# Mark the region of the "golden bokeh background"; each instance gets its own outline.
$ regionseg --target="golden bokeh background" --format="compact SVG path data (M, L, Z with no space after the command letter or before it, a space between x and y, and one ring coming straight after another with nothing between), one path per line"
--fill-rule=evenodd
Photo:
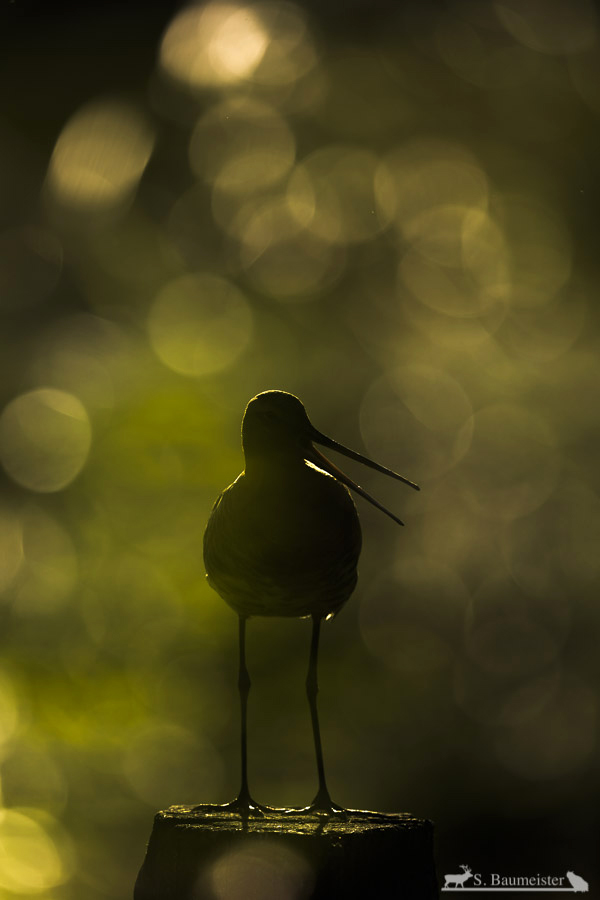
M348 605L323 633L320 705L331 794L348 807L409 811L436 820L440 871L465 859L474 869L556 873L573 867L590 880L597 815L589 801L598 785L598 591L600 580L598 238L600 19L591 0L467 0L339 5L216 0L150 12L141 4L58 11L51 26L41 6L6 8L0 120L0 368L0 609L3 650L0 665L0 895L60 900L129 897L156 809L175 803L223 802L235 795L238 770L236 617L205 583L200 540L213 500L243 467L238 429L246 400L263 389L286 389L301 397L316 427L421 483L420 495L366 471L361 483L407 522L403 530L358 500L365 537L359 585ZM275 805L308 803L315 790L314 760L304 689L310 625L301 621L253 620L249 625L251 787L258 800ZM238 898L254 849L209 872L214 897ZM277 863L279 897L304 898L312 881L304 860L291 856Z

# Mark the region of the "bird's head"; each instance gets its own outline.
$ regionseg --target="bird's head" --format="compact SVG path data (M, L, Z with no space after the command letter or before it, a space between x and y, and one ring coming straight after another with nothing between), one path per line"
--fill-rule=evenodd
M306 449L310 444L312 427L303 404L297 397L284 391L270 390L257 395L247 404L242 423L242 442L245 453L258 454L264 456Z
M270 390L257 395L247 404L242 423L242 442L247 464L249 459L263 459L267 465L273 465L276 459L283 465L294 460L305 460L334 477L399 523L403 524L401 520L383 506L339 469L318 450L314 446L314 442L333 450L419 490L417 485L397 473L342 445L318 431L312 424L301 401L295 396L284 391Z

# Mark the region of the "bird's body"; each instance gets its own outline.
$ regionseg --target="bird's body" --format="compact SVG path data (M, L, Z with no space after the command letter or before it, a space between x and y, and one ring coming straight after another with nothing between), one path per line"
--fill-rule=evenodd
M242 442L245 459L245 471L219 496L212 510L204 536L204 559L209 583L239 616L239 686L241 705L241 745L242 779L240 794L227 808L246 814L262 809L250 797L247 776L247 705L250 683L245 654L245 626L250 616L312 617L313 627L307 685L315 746L319 784L318 794L308 810L332 812L340 810L332 803L326 786L317 709L317 658L321 621L337 613L353 592L357 579L357 564L361 547L361 532L358 516L349 487L402 525L401 521L337 468L312 445L317 442L417 488L412 482L321 434L312 425L301 402L295 396L281 391L268 391L254 397L247 406L242 423Z
M357 580L357 564L361 547L361 532L357 511L348 489L332 476L301 459L285 467L273 467L265 478L251 470L242 474L219 497L213 509L204 537L204 558L209 583L238 614L246 617L258 616L304 617L314 615L324 618L336 613L351 595Z

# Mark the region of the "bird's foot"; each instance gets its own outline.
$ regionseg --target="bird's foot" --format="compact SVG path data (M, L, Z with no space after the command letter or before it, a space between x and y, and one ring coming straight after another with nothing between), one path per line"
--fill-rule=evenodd
M302 808L297 808L288 810L289 814L310 815L323 815L329 817L334 817L346 820L348 815L347 810L333 802L327 790L320 790L310 805Z
M251 797L249 793L242 791L234 800L228 803L218 805L219 812L229 812L238 814L244 819L251 817L261 817L272 812L269 807L259 804Z
M271 811L269 807L259 804L249 795L241 795L234 800L227 804L223 805L222 810L237 813L243 818L247 818L251 816L261 817L270 813Z
M316 800L305 809L306 813L311 814L323 815L329 818L338 818L346 821L348 817L348 813L346 809L334 803L330 799L326 804Z

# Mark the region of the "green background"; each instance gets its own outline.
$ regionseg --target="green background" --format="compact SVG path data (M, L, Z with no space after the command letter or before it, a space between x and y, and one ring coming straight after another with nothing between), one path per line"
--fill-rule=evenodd
M345 460L344 469L407 523L404 530L358 499L364 537L358 589L339 616L323 628L319 702L329 786L336 801L349 807L409 812L435 820L440 873L468 863L475 872L563 875L570 868L592 882L597 828L598 596L600 517L598 490L598 281L599 19L591 3L452 2L444 3L213 6L213 20L175 6L3 4L1 16L0 207L0 483L0 778L0 893L60 900L129 897L156 810L174 803L225 802L238 790L237 633L235 615L204 582L201 537L214 498L243 468L238 432L245 403L257 392L274 387L298 394L316 428L422 484L420 495ZM258 801L275 805L309 803L317 783L303 678L308 661L308 621L250 621L250 786Z

